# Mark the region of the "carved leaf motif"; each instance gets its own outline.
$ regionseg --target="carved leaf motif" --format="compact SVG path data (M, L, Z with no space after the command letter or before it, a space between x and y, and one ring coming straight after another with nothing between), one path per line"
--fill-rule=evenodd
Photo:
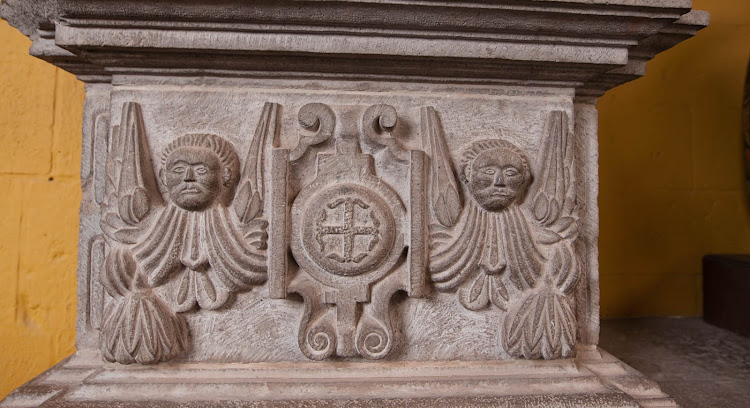
M242 174L239 184L240 188L235 197L234 207L240 221L245 224L259 216L262 210L264 197L264 176L263 171L264 167L263 154L268 138L274 139L278 133L279 105L274 103L265 103L264 107L243 167Z
M547 245L556 243L562 240L563 237L551 230L544 228L539 228L535 233L535 237L537 242L541 244L547 244Z
M168 360L185 350L188 344L188 331L184 320L170 311L168 307L150 292L129 293L127 296L114 298L107 306L106 315L100 334L100 348L104 357L107 361L128 364L136 363L145 364L152 364Z
M428 174L428 192L433 215L440 224L446 227L452 227L458 222L462 209L460 190L454 174L452 162L445 142L445 138L438 114L433 107L422 107L421 112L421 132L424 140L422 144L429 145L431 161L430 170Z
M564 231L567 229L575 222L575 218L571 217L562 217L558 219L557 223L557 227L560 231Z
M493 305L497 307L502 310L506 310L506 305L509 298L509 294L506 286L504 282L497 276L491 276L489 282L490 285L488 290L490 294L490 299Z
M571 357L574 352L576 336L576 324L575 315L566 296L555 292L549 288L543 288L538 292L528 294L520 308L506 318L506 329L503 334L503 342L507 353L513 357L532 359L554 359Z
M198 272L187 269L182 274L179 280L176 303L176 312L184 312L195 309L196 306L206 310L216 310L226 303L230 295L229 291L218 284L219 279L212 277L213 273L209 271L203 272Z
M459 299L461 303L466 309L475 311L484 309L490 305L489 283L490 277L484 273L478 273L473 281L467 290L463 288L459 290Z

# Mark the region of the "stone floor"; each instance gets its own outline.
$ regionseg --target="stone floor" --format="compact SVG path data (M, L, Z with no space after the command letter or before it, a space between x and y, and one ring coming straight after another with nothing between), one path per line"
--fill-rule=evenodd
M750 408L750 338L746 338L708 324L699 318L646 318L642 319L614 319L602 321L600 346L604 349L659 383L663 391L670 395L684 408Z

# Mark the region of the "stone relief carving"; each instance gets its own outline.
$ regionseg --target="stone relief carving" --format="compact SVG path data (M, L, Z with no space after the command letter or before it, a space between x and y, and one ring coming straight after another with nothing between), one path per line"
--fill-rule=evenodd
M345 357L360 356L372 359L384 358L391 351L394 342L389 303L394 293L400 290L421 297L425 282L424 254L416 251L425 247L426 230L420 222L424 208L423 174L426 157L423 152L403 150L389 133L398 120L395 109L384 104L365 108L354 106L339 107L337 113L329 106L315 103L304 106L299 113L299 122L302 129L298 145L293 149L274 149L273 172L274 176L272 232L270 294L281 299L288 293L299 293L304 300L305 308L298 335L300 349L308 358L318 360L334 356ZM401 167L401 173L410 175L409 186L410 196L404 197L390 183L396 181L377 166L373 156L386 148L388 153L400 158L395 165ZM289 252L295 260L287 263ZM369 153L363 153L363 145L369 149Z
M552 359L573 356L576 337L576 322L572 293L579 274L579 263L573 246L577 237L578 207L575 196L573 143L570 139L566 113L551 112L547 126L549 133L542 151L542 169L536 181L528 159L522 150L507 140L492 139L475 141L464 148L457 171L466 199L462 200L437 114L432 108L422 110L423 137L431 153L431 165L428 173L431 216L430 276L436 289L440 291L456 291L460 302L466 309L478 311L493 306L500 310L504 322L500 341L505 351L512 357Z
M109 250L106 256L102 284L112 299L107 305L100 333L100 348L106 360L127 364L135 362L145 364L168 360L188 348L188 327L180 314L197 308L213 310L223 307L234 293L247 290L266 281L266 222L263 216L263 145L277 130L278 105L266 104L242 169L238 155L231 143L214 134L186 134L172 141L162 152L158 173L154 172L140 106L135 103L124 103L120 126L116 127L107 167L108 178L101 225ZM163 299L153 290L170 280L177 280L176 291L169 299ZM162 183L167 197L162 197L157 183Z
M421 108L421 132L424 151L404 149L395 130L399 119L395 108L385 105L332 107L321 103L306 104L298 111L299 137L294 148L273 147L270 177L265 181L263 151L268 143L278 144L280 105L266 102L243 164L231 143L214 134L185 134L165 146L156 167L151 159L140 105L125 102L120 125L113 128L101 225L107 244L99 280L109 296L100 325L100 347L106 360L124 363L154 363L171 359L189 347L189 330L182 314L198 309L221 310L233 295L265 282L267 269L269 297L280 300L296 292L306 305L297 336L300 352L314 361L335 357L385 358L394 348L396 332L391 321L391 298L400 290L415 298L426 296L430 282L437 291L454 292L464 309L498 314L500 348L512 358L559 358L573 355L577 333L573 292L580 270L576 248L579 206L575 198L574 151L565 112L551 112L536 169L522 149L506 139L482 139L465 145L454 167L438 113L431 107ZM270 182L270 205L265 206L265 182ZM270 210L267 224L263 207Z

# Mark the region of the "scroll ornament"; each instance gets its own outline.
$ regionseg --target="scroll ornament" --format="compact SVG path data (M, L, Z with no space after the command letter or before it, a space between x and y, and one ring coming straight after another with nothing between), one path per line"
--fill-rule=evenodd
M279 231L271 245L272 268L269 291L274 298L285 298L288 292L300 294L306 307L298 332L299 349L308 358L316 360L338 357L384 358L393 350L396 333L391 321L391 299L398 290L415 297L421 296L425 279L424 254L419 251L426 234L407 235L407 230L422 230L421 218L424 194L419 188L426 157L423 152L404 150L392 134L398 119L395 109L390 105L356 106L332 107L314 102L304 106L299 111L300 137L294 149L274 148L273 172L275 179L272 208L284 208L291 202L290 212L279 211L272 217L272 231ZM405 182L386 173L376 162L374 155L384 155L396 171L413 177L407 183L409 193L399 192L392 186L395 181ZM286 262L294 259L293 266Z

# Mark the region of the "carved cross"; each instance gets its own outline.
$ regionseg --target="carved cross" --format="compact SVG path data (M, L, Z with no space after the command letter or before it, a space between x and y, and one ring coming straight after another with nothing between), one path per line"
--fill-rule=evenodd
M352 197L347 197L336 200L332 203L328 204L328 208L335 209L343 204L344 217L343 220L343 225L322 225L327 218L327 213L324 209L316 223L316 238L321 248L321 252L325 252L325 246L324 237L328 235L341 236L343 241L343 254L330 253L326 256L341 263L360 263L367 255L367 253L359 253L355 255L354 250L354 245L356 236L368 236L372 237L369 242L367 250L370 252L379 241L379 230L380 222L372 210L369 214L373 226L361 225L356 225L355 218L355 208L358 207L364 210L369 209L369 206L360 199Z

